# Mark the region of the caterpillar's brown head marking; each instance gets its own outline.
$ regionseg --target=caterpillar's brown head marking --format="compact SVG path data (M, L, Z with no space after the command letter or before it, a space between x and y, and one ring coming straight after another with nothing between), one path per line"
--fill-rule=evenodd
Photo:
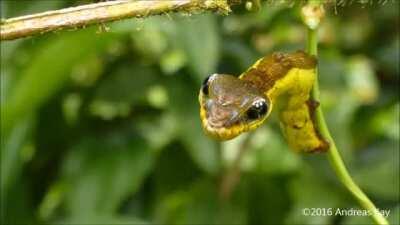
M271 103L267 96L249 81L242 80L230 75L222 74L213 74L205 79L202 85L199 96L200 106L200 112L202 120L202 126L208 134L219 139L226 140L234 138L241 133L258 127L265 119L271 110Z

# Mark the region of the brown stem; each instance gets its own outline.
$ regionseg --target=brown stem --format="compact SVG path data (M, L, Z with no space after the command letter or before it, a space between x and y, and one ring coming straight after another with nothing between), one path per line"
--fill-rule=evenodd
M235 187L238 183L240 179L240 167L242 160L248 149L250 149L250 141L253 133L249 133L243 141L237 154L236 157L233 162L231 167L226 171L222 179L220 187L220 195L221 199L225 201L229 199Z
M1 21L0 30L0 40L11 40L20 38L68 28L81 28L90 25L95 24L135 17L140 18L177 11L182 12L193 13L201 11L215 11L226 14L230 12L229 3L225 0L136 0L116 0L112 1L91 4L51 11L30 15L7 19Z

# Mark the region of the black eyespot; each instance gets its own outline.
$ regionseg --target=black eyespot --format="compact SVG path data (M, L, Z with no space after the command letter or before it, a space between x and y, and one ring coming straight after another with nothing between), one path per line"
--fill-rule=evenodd
M265 100L262 99L262 100L255 101L251 107L248 110L246 114L247 114L247 118L251 120L258 119L262 117L266 114L268 110L268 106Z
M212 75L211 75L206 78L204 80L201 87L202 92L204 95L208 95L209 93L209 81Z

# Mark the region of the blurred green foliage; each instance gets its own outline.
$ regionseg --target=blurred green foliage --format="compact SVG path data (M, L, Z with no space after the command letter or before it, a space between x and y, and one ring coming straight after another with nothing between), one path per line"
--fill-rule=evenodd
M258 58L275 51L292 51L305 48L305 29L301 23L298 5L267 4L258 12L247 12L243 5L235 7L230 16L206 14L190 15L186 14L166 15L144 19L132 19L106 24L111 29L107 32L96 26L82 30L58 32L35 37L1 43L1 198L2 224L286 224L371 224L368 217L308 216L301 215L304 208L358 208L357 204L334 175L324 154L298 155L289 150L279 130L277 119L272 118L252 136L248 152L241 164L241 177L230 200L222 201L219 196L219 183L236 155L243 138L220 144L206 137L201 130L198 114L197 92L202 79L213 72L240 74ZM320 56L319 61L322 103L330 128L347 165L355 179L380 209L391 210L389 220L394 224L399 222L399 63L399 18L398 1L382 1L369 4L354 3L347 5L327 8L327 17L320 30ZM86 3L89 1L1 1L2 17L10 17Z

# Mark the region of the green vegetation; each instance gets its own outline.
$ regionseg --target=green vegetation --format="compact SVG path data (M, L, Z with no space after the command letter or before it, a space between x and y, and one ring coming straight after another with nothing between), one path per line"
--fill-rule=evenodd
M372 220L365 216L304 216L304 208L339 209L359 209L359 205L337 179L328 162L325 154L296 154L288 148L280 131L277 118L272 118L246 140L246 136L220 144L206 137L201 130L198 112L197 96L201 81L212 72L240 74L260 57L275 51L292 51L305 48L307 31L301 20L299 5L263 4L259 12L247 11L244 5L234 7L232 15L224 16L209 13L193 15L185 14L167 15L138 20L130 19L87 29L52 33L36 37L1 43L1 198L2 224L261 224L373 224ZM400 211L399 174L399 73L399 11L397 2L385 1L369 4L354 3L335 8L331 5L326 8L326 17L319 30L319 71L321 102L328 125L345 162L355 180L380 210L391 210L388 219L391 224L398 224ZM5 1L1 2L2 17L11 17L79 4L83 1ZM249 148L240 164L240 178L229 199L221 199L220 182L231 166L242 143L247 141Z

